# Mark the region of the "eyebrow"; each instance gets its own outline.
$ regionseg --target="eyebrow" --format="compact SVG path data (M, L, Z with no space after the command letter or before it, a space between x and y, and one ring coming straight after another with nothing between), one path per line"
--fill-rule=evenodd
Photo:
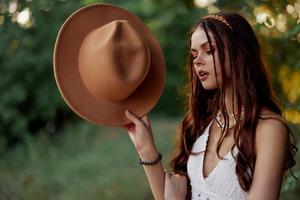
M200 45L201 48L205 48L203 47L205 46L210 43L208 41ZM213 44L214 43L216 42L212 41L211 41L212 46ZM191 49L191 50L195 50L196 52L196 49L192 48Z

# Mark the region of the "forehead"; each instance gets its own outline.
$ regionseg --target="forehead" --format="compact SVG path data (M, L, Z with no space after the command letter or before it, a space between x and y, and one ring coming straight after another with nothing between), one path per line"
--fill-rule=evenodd
M208 40L205 32L203 28L199 27L193 32L193 33L191 37L191 47L195 49L200 48L202 44L204 44L208 42ZM211 32L209 31L208 30L209 37L210 35L210 39L213 43L215 41L213 36Z

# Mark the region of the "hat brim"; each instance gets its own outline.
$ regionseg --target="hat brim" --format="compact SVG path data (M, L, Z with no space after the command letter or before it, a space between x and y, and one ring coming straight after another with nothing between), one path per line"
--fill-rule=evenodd
M126 10L110 4L94 4L82 8L73 13L63 24L58 34L55 45L53 59L55 80L58 86L59 90L65 101L72 110L80 116L92 123L110 126L123 126L130 122L125 115L125 110L128 109L134 112L140 117L146 114L155 106L163 92L165 79L165 65L163 53L158 42L147 27L143 23L139 18ZM150 65L148 73L144 80L132 94L126 100L119 102L111 102L97 99L88 90L85 86L82 80L79 72L78 61L79 50L83 40L89 32L106 24L115 20L128 20L138 31L148 45L150 50Z

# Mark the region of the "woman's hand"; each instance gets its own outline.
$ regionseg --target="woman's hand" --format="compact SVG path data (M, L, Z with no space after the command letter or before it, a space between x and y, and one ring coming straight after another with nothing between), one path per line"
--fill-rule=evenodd
M164 196L165 200L184 200L186 199L187 191L187 180L185 176L184 175L176 174L173 172L169 172L165 171L165 181Z
M139 118L133 113L127 110L126 110L125 114L126 116L131 122L130 124L126 125L129 135L132 141L133 142L138 153L141 158L142 159L147 161L155 159L157 156L157 150L155 146L152 131L150 122L147 116L146 115L141 118L142 119Z

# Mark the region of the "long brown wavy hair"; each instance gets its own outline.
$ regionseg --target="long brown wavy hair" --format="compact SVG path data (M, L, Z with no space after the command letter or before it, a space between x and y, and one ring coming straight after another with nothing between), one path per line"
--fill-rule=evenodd
M251 185L255 168L256 155L255 146L255 132L259 119L267 119L260 115L262 108L266 108L271 111L281 116L282 114L279 102L275 95L270 83L269 76L266 65L263 61L259 44L255 34L249 23L240 15L233 13L225 13L221 12L216 14L224 17L231 27L222 22L211 18L200 19L192 28L189 34L189 43L188 52L190 52L191 44L191 34L199 27L203 28L206 34L211 50L212 48L211 39L208 32L212 34L216 42L222 73L222 83L226 82L225 69L225 49L227 49L229 64L231 70L232 86L232 95L236 94L237 100L237 122L234 128L234 135L235 145L239 151L236 160L236 173L238 177L239 183L244 190L248 191ZM188 158L191 153L192 146L197 138L201 135L207 126L220 110L224 117L225 125L225 129L217 144L217 154L220 159L219 151L224 139L228 135L229 117L225 106L225 83L212 90L205 90L194 71L192 55L189 53L186 70L187 74L187 85L184 86L183 93L186 97L185 101L186 113L181 125L175 142L176 146L169 165L172 170L178 173L184 174L188 179L188 192L187 199L191 199L191 194L190 181L187 175L187 164ZM266 117L280 120L285 125L290 135L288 158L285 168L290 169L295 165L295 154L297 150L293 134L286 121L278 118L270 117ZM215 59L214 53L213 56L215 72L216 72ZM243 117L241 117L243 107Z

